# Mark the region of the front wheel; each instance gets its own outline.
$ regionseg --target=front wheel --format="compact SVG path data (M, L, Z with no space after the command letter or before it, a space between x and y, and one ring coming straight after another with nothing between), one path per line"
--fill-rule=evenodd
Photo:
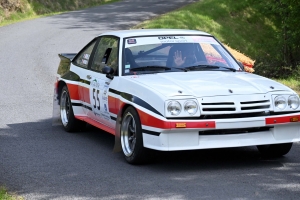
M265 157L278 157L282 156L286 154L290 151L291 148L293 143L282 143L284 144L280 144L262 145L258 145L257 147L260 153Z
M60 96L60 115L62 124L65 130L65 131L70 132L78 131L82 129L86 126L86 123L83 121L76 119L74 115L70 97L67 86L64 86L62 89Z
M136 110L132 107L128 107L125 111L122 118L120 134L121 138L121 141L122 151L124 155L127 162L131 164L139 164L145 161L146 151L146 150L143 146L142 130L141 125L140 119Z

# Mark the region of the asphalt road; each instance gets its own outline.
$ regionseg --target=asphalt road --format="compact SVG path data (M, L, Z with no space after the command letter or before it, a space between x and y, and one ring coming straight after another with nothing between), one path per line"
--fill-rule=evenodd
M81 47L101 32L110 30L127 29L142 21L163 13L177 8L192 1L183 0L147 1L127 0L104 6L19 23L0 28L0 181L0 185L4 185L10 190L28 199L162 199L299 199L300 193L300 143L295 144L288 155L276 160L268 160L262 159L255 147L176 152L166 152L158 154L156 159L148 165L134 166L127 164L120 153L113 153L114 136L91 127L85 132L74 134L64 132L61 126L52 126L52 104L53 86L56 70L59 63L58 53L67 52L71 53L79 51Z

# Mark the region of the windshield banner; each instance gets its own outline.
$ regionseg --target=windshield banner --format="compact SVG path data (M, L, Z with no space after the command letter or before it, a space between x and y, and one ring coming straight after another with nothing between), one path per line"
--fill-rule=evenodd
M162 43L160 44L169 43L198 43L219 44L213 37L207 36L157 36L153 37L142 37L130 38L126 39L125 46L125 48L136 46L153 44L157 44Z

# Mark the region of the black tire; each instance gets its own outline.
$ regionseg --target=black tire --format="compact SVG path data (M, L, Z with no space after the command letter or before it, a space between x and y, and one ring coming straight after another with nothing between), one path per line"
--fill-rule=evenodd
M127 108L123 114L121 124L120 131L120 135L122 150L124 156L127 162L131 164L141 164L145 162L146 160L147 153L147 149L143 147L143 143L142 132L141 124L139 116L137 112L134 108L130 106L130 107Z
M286 154L290 151L291 148L293 143L284 143L282 144L261 145L258 145L257 147L259 151L262 155L264 157L271 157L275 158L276 157L280 157Z
M85 128L86 124L85 122L80 120L76 119L74 115L70 97L67 86L65 85L62 89L60 96L60 114L61 122L66 132L74 132L82 130Z

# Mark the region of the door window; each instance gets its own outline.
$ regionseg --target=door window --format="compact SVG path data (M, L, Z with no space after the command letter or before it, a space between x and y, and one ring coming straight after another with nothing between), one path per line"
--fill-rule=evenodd
M116 74L118 67L118 51L119 51L118 47L119 43L119 39L115 37L107 36L103 36L100 40L100 41L95 52L94 58L91 67L91 69L95 71L100 72L104 66L108 66L114 69L115 73Z

